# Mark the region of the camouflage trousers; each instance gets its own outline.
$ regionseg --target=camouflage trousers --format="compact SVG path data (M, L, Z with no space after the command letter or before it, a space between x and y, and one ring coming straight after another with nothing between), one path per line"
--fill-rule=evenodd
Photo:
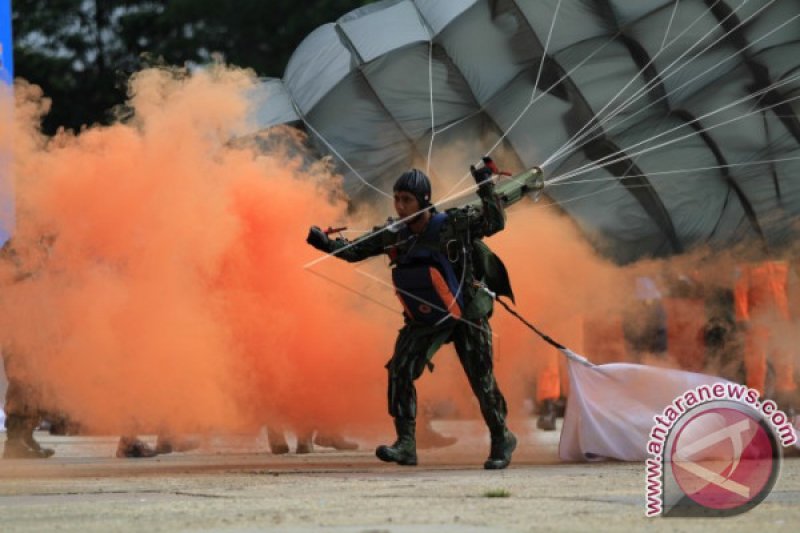
M434 328L407 324L400 330L392 357L386 366L389 375L388 392L389 413L396 418L416 419L417 403L415 383L440 347L453 341L458 357L480 406L481 413L492 434L504 431L507 412L506 402L494 378L491 330L487 319L483 318L471 323L460 321L452 325Z

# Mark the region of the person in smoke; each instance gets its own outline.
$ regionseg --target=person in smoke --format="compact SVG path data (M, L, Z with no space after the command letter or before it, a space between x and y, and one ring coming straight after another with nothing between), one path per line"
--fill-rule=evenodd
M626 345L630 358L636 362L642 362L646 355L651 355L661 359L666 356L668 345L666 312L662 303L662 295L652 278L648 276L638 276L635 281L635 300L626 311L623 323L623 328Z
M375 452L379 460L405 465L417 465L416 438L417 403L415 383L440 347L452 341L491 434L491 453L483 465L487 469L502 469L508 466L517 443L515 436L506 425L507 405L494 377L491 331L489 321L493 306L493 297L482 287L484 283L497 294L512 295L505 267L481 240L505 228L505 214L502 199L495 193L492 175L498 173L492 160L484 157L484 167L472 169L481 202L480 207L469 206L440 213L431 205L431 182L424 173L416 169L405 172L396 181L393 188L394 207L401 222L393 221L352 242L342 238L331 239L317 226L310 227L307 242L316 248L353 263L385 253L391 260L393 282L404 309L405 323L398 335L393 354L387 365L389 413L394 419L397 438L393 445L380 445Z
M744 364L746 372L746 386L760 391L764 397L775 399L779 406L787 412L794 412L799 387L795 379L794 362L791 352L793 348L791 339L794 333L789 296L795 291L792 287L796 282L787 260L768 259L739 266L734 291L737 321L745 332ZM775 371L770 377L770 367Z
M43 413L39 407L39 396L37 390L25 380L26 372L17 365L18 355L13 354L10 350L4 348L2 355L5 373L8 379L8 387L6 391L5 406L6 416L5 425L7 433L3 455L3 459L38 459L49 458L54 454L54 450L42 447L34 438L34 431L42 420Z
M8 387L6 391L5 406L6 416L5 425L7 433L3 455L3 459L36 459L49 458L54 454L54 450L42 447L35 439L33 433L41 421L44 413L40 407L41 400L39 392L31 382L31 370L25 367L25 360L7 344L2 349L2 356L5 373L8 380ZM36 275L24 269L17 250L9 239L0 250L0 261L10 268L9 272L11 276L10 283L22 283Z

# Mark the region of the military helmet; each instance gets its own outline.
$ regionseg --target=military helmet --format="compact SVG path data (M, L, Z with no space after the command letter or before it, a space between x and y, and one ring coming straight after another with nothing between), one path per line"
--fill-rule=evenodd
M420 209L424 209L430 206L431 194L431 183L427 175L419 169L411 169L400 176L396 181L393 188L394 191L405 191L414 195L418 201Z

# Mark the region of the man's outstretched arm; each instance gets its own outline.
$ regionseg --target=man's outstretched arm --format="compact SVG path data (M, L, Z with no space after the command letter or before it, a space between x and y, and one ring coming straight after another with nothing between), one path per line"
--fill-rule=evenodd
M339 258L351 262L357 262L383 253L384 249L384 241L382 227L375 228L372 232L353 241L342 238L330 239L326 233L317 226L312 226L309 230L307 241L310 245L319 250L324 252L333 254Z

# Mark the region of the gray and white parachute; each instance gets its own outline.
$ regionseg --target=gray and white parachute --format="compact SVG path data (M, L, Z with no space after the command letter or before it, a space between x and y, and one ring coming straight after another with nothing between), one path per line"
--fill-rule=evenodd
M302 124L316 147L333 156L345 177L346 190L355 201L370 201L391 191L391 181L412 165L428 170L435 176L461 176L466 164L489 152L512 172L539 165L546 173L546 195L572 217L602 250L622 263L646 255L667 256L704 244L722 248L752 237L776 248L796 237L800 197L800 0L383 0L354 11L313 31L293 53L282 80L265 80L259 88L258 128L287 123Z

